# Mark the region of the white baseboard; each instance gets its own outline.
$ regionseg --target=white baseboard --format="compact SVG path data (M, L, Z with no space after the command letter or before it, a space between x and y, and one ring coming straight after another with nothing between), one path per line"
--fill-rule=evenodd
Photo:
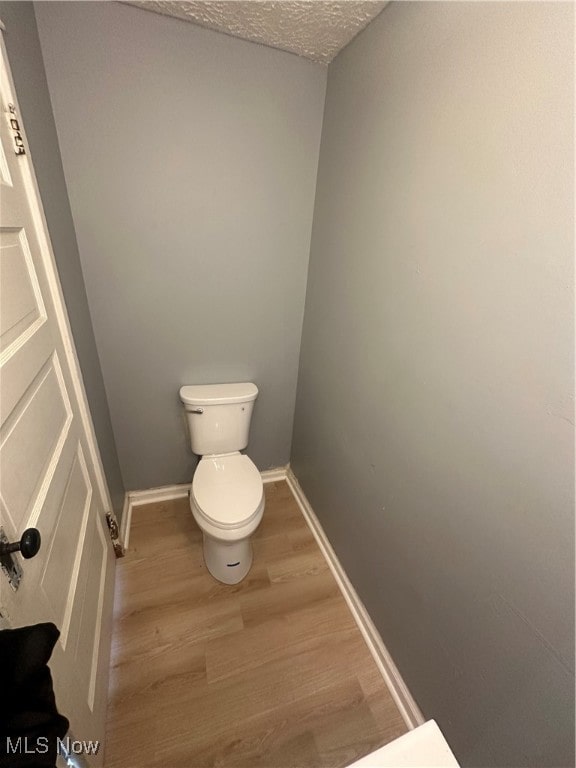
M289 465L276 468L267 470L261 472L262 480L264 484L274 482L278 482L287 479L287 474L289 469Z
M413 729L424 723L425 719L402 678L372 620L347 576L322 527L292 470L288 468L286 480L324 556L378 668L408 728Z
M144 490L130 491L125 494L122 518L120 528L120 540L125 552L128 548L130 530L133 508L140 505L161 502L186 497L190 489L190 483L186 484L166 486Z
M124 552L127 552L128 545L132 512L132 506L129 500L129 493L125 494L119 533L119 539Z
M120 541L125 551L128 547L130 530L133 508L140 505L161 502L186 497L190 490L190 483L185 484L165 486L143 490L129 491L125 495L122 518L120 528ZM262 471L261 473L263 484L286 480L289 465Z
M136 491L130 491L127 495L130 500L131 506L135 506L143 504L156 503L169 500L186 497L190 491L191 483L172 485Z
M288 466L262 471L263 484L286 480L323 554L377 666L408 728L412 729L424 723L425 719L408 689L381 638L366 609L348 578L321 525L289 465ZM120 529L120 539L125 550L128 548L129 537L133 508L140 505L165 501L186 497L190 489L190 483L130 492L126 493Z

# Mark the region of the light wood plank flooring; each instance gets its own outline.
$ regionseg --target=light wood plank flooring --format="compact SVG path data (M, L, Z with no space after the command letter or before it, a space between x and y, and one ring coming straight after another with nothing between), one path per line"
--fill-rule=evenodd
M262 523L253 539L254 561L250 574L238 585L228 587L212 579L202 560L202 536L190 512L188 499L140 506L133 513L129 553L118 562L107 737L107 768L199 768L221 766L318 768L344 766L404 733L406 728L319 549L285 481L266 485L266 507Z

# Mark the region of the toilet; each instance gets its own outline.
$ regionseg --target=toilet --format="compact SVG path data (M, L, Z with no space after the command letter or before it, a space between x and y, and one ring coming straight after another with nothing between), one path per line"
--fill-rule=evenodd
M183 386L180 390L180 398L185 408L190 434L192 451L201 457L193 477L190 495L190 505L193 516L203 533L203 549L205 564L214 578L225 584L236 584L246 577L252 563L252 547L250 538L261 522L265 504L262 479L257 468L248 456L239 452L247 447L252 411L259 391L254 383L223 384Z

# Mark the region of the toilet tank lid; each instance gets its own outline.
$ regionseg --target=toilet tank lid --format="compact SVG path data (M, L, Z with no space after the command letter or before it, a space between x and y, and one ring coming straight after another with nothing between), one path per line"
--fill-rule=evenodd
M227 384L195 385L189 385L181 387L180 392L180 399L186 405L200 406L203 405L216 405L246 402L255 400L258 394L258 387L253 383L229 383Z

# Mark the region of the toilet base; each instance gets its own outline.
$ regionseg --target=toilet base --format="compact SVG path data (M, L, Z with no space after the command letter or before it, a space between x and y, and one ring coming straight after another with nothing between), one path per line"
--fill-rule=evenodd
M251 541L247 538L237 541L227 541L217 540L203 533L203 550L205 563L212 576L222 583L230 585L238 583L243 580L251 568L253 556Z

